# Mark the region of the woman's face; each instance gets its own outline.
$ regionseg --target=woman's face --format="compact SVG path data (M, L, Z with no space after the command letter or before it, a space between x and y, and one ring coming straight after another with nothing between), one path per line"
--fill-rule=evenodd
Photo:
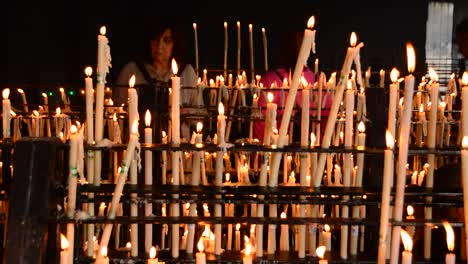
M160 37L156 39L151 40L151 53L153 60L162 63L169 63L170 60L172 56L172 52L174 44L173 39L172 33L171 29L166 29Z

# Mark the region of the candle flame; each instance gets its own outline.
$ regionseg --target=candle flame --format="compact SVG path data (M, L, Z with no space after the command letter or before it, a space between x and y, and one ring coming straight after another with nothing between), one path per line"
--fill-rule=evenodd
M408 70L411 74L414 70L415 68L415 59L416 61L415 55L415 51L413 46L411 43L407 43L406 47L407 53L408 66Z
M353 47L355 47L357 42L357 36L355 32L352 32L350 38L350 45Z
M261 28L262 33L265 33L265 28Z
M399 71L395 68L393 68L390 74L390 78L393 83L396 83L398 80L399 75Z
M197 247L199 251L203 253L204 249L204 244L202 239L200 238L199 242L197 243Z
M316 17L312 16L308 19L307 26L310 30L311 29L314 27L315 23L315 18Z
M129 87L132 88L134 87L136 79L134 73L129 80Z
M137 134L138 132L138 120L134 120L132 126L132 134Z
M37 117L38 116L40 115L38 111L37 110L33 110L33 115Z
M62 234L60 234L61 240L61 249L64 250L69 248L69 242L66 237Z
M268 92L267 97L268 102L271 103L273 102L274 98L274 96L272 92Z
M24 94L24 93L23 89L19 88L18 87L17 91L22 94Z
M411 236L408 234L406 230L402 229L401 228L400 236L401 234L401 239L402 239L405 250L406 251L410 252L412 251L413 243Z
M323 245L321 246L320 246L316 248L316 252L317 256L321 259L323 259L325 254L326 248L327 247Z
M108 249L107 246L103 246L101 249L100 253L102 257L106 258L108 253Z
M278 135L278 129L276 128L275 127L272 131L274 135Z
M363 122L361 121L358 125L358 130L360 133L364 133L365 131L365 126Z
M178 71L178 67L176 62L174 58L173 57L171 65L173 74L176 75L177 75Z
M409 205L407 207L407 215L409 216L413 216L414 212L414 210L413 206ZM417 173L416 170L415 172Z
M92 69L89 65L87 68L86 66L84 73L85 71L86 76L89 77L92 75Z
M101 202L100 207L101 208L103 209L107 207L106 206L104 202Z
M468 86L468 72L465 71L462 76L462 85L464 86Z
M444 226L446 233L446 238L447 246L448 250L452 252L454 249L455 238L454 237L454 231L452 227L449 222L445 221L444 220L443 225Z
M392 150L394 147L395 142L394 138L392 134L389 130L386 130L386 144L388 149Z
M230 173L227 173L225 174L226 182L228 182L230 181Z
M347 88L348 90L352 90L353 86L352 84L352 80L350 79L348 79L347 82Z
M56 115L60 115L61 114L61 110L60 107L57 107L56 110Z
M286 213L284 212L282 212L280 216L281 219L286 219Z
M162 138L165 138L167 135L165 131L163 131L161 132Z
M117 122L117 113L114 113L113 116L113 121L116 122Z
M240 229L240 224L238 224L240 223L236 224L236 231L239 231Z
M126 244L126 248L129 249L133 246L132 245L131 242L127 242Z
M430 78L433 82L437 82L438 80L438 76L435 70L431 67L428 69Z
M154 259L156 257L156 253L157 253L156 249L153 245L150 249L149 254L150 259Z
M222 102L220 102L218 106L218 112L220 115L224 115L224 106Z
M193 29L196 30L197 28L197 24L195 23L193 23Z
M240 25L240 21L237 21L237 26L239 29Z
M314 146L315 146L316 140L315 132L314 134L313 131L310 135L311 144L309 145Z
M244 252L246 256L249 256L250 255L252 250L252 246L251 243L247 243L245 246L245 248Z
M330 232L330 226L327 224L325 224L324 227L325 232Z
M419 112L424 112L424 106L425 105L421 104L420 103ZM418 93L420 93L419 91Z
M201 133L201 132L203 128L203 123L201 122L197 122L197 124L196 129L197 133Z
M77 127L74 125L72 125L70 129L71 134L75 134L77 131Z
M40 94L45 98L47 98L47 94L45 93Z
M106 27L104 26L103 25L100 29L100 33L101 35L105 35L106 33Z
M468 148L468 136L464 136L462 140L462 146L465 150L466 149Z
M150 127L151 121L151 114L148 108L145 114L145 125L148 127Z
M224 23L224 28L226 29L228 25L226 21Z
M7 88L2 91L2 95L3 99L6 99L4 100L8 99L10 93L10 89L8 88Z
M59 88L60 93L64 93L64 88L62 87Z
M250 33L252 30L252 24L249 24L248 26L249 28Z

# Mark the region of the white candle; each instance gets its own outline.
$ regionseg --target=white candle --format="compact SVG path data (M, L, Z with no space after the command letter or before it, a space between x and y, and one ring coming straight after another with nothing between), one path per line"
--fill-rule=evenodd
M206 254L204 253L204 249L203 238L200 238L200 239L197 245L198 247L199 252L197 253L196 254L196 264L206 264Z
M287 224L281 224L280 243L280 251L289 251L289 225ZM286 213L284 212L282 212L280 217L282 218L280 219L286 219Z
M405 166L407 161L409 142L409 136L412 111L412 104L414 84L414 77L411 73L413 72L415 65L415 54L412 44L408 43L407 45L408 61L408 69L410 73L405 79L405 92L404 96L405 100L404 107L400 124L399 143L398 168L397 173L397 179L395 187L396 189L395 200L394 198L395 203L393 217L395 221L401 221L402 219L404 199L404 190L406 182L406 170ZM396 264L398 261L398 256L400 241L399 237L400 235L401 226L397 225L393 227L392 235L391 254L391 264Z
M195 56L195 70L198 76L199 70L199 64L198 47L198 39L197 28L197 24L195 23L193 23L194 34L194 38Z
M245 245L244 254L242 261L243 264L251 264L253 263L252 256L251 257L252 246L250 242Z
M133 158L135 149L138 143L138 121L135 121L132 126L132 132L126 151L125 158L121 167L120 173L114 190L110 208L108 212L108 218L114 220L118 206L128 174L129 166ZM113 224L109 223L105 225L102 235L101 240L99 247L101 249L108 246L109 241L112 230ZM98 255L98 259L102 259L102 256Z
M318 246L316 250L316 254L319 258L319 264L328 264L328 262L325 258L324 260L325 254L325 253L328 249L329 252L329 248L328 248L325 246Z
M379 73L380 78L379 81L379 87L383 88L385 83L385 72L382 68Z
M241 32L240 23L241 22L237 21L237 75L240 75L241 66Z
M69 164L70 171L69 174L68 194L67 215L68 218L73 219L75 214L76 202L77 181L78 171L77 172L78 142L77 128L74 124L71 127L70 143ZM67 224L67 239L70 245L70 263L73 263L74 225L72 224Z
M401 233L401 238L403 241L404 246L404 250L402 253L402 264L411 264L412 262L412 252L413 243L411 238L408 233L404 230L402 228Z
M399 81L398 83L399 71L395 68L393 68L390 74L390 77L392 82L390 85L389 91L388 122L388 128L392 136L395 138L396 134L395 135L396 125L396 114L397 100L397 96L399 88Z
M450 252L446 254L445 263L448 264L455 264L456 256L453 252L454 250L455 237L454 236L454 231L451 225L447 221L443 221L443 225L446 232L446 237L447 247L449 251Z
M263 143L264 141L264 145L269 145L271 144L271 140L273 129L277 128L276 127L277 104L273 103L274 99L274 97L273 93L269 92L268 91L267 97L267 101L268 101L266 110L265 119L264 138Z
M327 224L325 224L323 228L322 235L323 243L326 247L327 252L328 251L331 251L331 235L330 226Z
M265 28L262 28L262 39L264 50L264 58L265 72L269 71L268 70L268 50L266 34Z
M17 91L21 94L22 100L23 105L25 113L26 113L30 112L28 110L28 106L26 97L25 93L22 89L18 88Z
M464 204L468 204L468 72L464 72L462 78L462 112L461 116L462 132L463 132L462 137L461 164L462 168L461 172L462 174L462 178L463 196ZM468 219L468 206L464 206L464 219ZM468 238L468 228L465 228L466 235ZM468 243L465 243L466 248L466 252L468 252Z
M407 207L407 215L406 220L413 221L415 220L414 214L414 210L413 206L409 205ZM408 226L407 225L406 230L411 237L413 237L415 233L415 226Z
M227 22L224 22L224 61L223 65L224 73L224 78L227 79L227 66L228 48L228 26Z
M250 24L248 25L249 29L249 41L250 55L251 73L251 83L254 83L255 78L254 67L255 69L254 60L254 56L253 39L253 31L252 24Z
M61 245L60 258L60 264L64 264L73 263L73 261L71 262L69 262L70 256L69 247L69 243L66 237L62 234L60 234Z
M235 237L235 243L234 250L239 251L240 249L240 224L236 224Z
M152 151L146 149L145 154L145 185L152 185L153 181L153 170ZM149 110L147 110L145 116L145 123L146 127L144 130L144 138L146 144L153 144L152 134L153 132L151 126L151 115ZM152 235L153 231L152 224L145 224L145 251L148 253L152 246ZM145 207L145 216L151 216L153 213L153 207L151 202L148 202Z
M3 116L2 120L3 134L3 138L9 138L10 136L10 131L11 111L11 103L9 99L8 98L10 93L10 89L7 88L3 90L2 94L3 98L2 103L2 112Z
M157 264L159 263L157 257L156 259L157 252L155 247L153 246L152 245L149 251L149 258L147 262L147 264Z
M98 216L104 216L106 206L107 205L103 202L102 201L99 207Z

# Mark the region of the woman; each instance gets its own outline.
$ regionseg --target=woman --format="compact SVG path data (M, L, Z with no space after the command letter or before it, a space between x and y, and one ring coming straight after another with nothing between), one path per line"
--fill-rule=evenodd
M118 76L115 98L117 104L126 104L128 99L128 83L130 78L134 73L136 81L135 85L139 99L138 107L141 121L145 112L148 108L152 114L152 119L154 124L155 138L156 142L160 142L161 131L168 131L169 93L170 81L173 74L171 66L173 57L176 61L179 69L178 72L181 82L181 103L183 107L195 106L197 90L188 88L196 86L197 76L192 66L188 64L184 64L182 58L182 41L179 34L174 25L167 21L155 24L148 36L147 48L148 54L147 59L134 60L125 65ZM181 123L182 132L181 136L188 140L190 135L189 123ZM181 115L189 114L190 110L181 108Z

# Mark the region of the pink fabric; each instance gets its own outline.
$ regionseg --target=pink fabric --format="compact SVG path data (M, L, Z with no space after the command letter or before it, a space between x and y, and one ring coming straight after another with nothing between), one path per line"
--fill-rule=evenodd
M283 80L286 78L289 79L289 71L283 68L279 68L281 69L271 70L267 72L262 76L261 81L264 87L271 87L272 84L276 82L276 87L282 87ZM281 101L284 100L285 105L288 93L287 91L282 92L278 90L279 91L272 91L274 95L274 99L273 102L276 103L278 108L277 113L277 122L278 130L281 123L282 116L283 112L282 105ZM256 122L254 125L253 137L259 139L261 143L263 139L265 125L264 121ZM267 92L262 91L259 96L258 105L261 109L263 116L265 113L267 102L266 95L267 97ZM303 76L308 82L313 84L315 81L315 74L306 67L303 70ZM302 104L301 99L302 92L298 91L296 98L296 105L291 116L295 116L296 114L300 114L300 108ZM324 108L322 108L322 117L328 116L328 110L331 104L331 100L330 97L327 97L327 101ZM313 104L311 99L310 105L312 110L318 106ZM315 111L310 111L311 118L316 116ZM318 96L315 92L313 96ZM323 123L323 117L322 119L322 125ZM325 92L322 93L325 95Z

